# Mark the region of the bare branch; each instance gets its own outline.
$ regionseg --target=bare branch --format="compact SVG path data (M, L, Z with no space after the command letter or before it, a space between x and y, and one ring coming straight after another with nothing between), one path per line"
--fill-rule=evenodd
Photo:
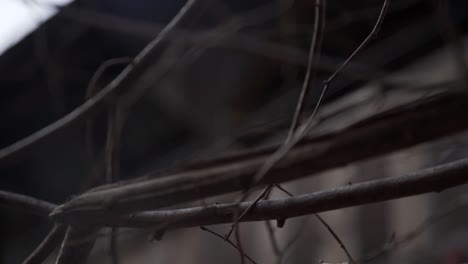
M65 234L66 229L67 229L65 225L60 224L56 224L50 232L44 239L40 244L21 264L41 264L58 246L62 240Z
M127 57L120 58L116 58L108 60L101 64L92 77L90 81L86 90L86 100L88 100L96 94L98 90L97 82L101 77L104 72L111 67L117 65L122 65L132 63L132 59ZM86 123L85 131L86 145L88 153L89 158L94 159L95 153L93 145L92 135L93 129L93 124L92 120L88 120Z
M171 21L163 29L152 42L149 43L134 59L132 64L128 65L113 81L93 97L89 99L82 105L61 119L28 137L0 151L0 161L4 158L9 157L18 152L28 147L62 128L71 124L82 118L88 113L96 109L99 105L110 97L115 96L141 77L147 68L157 56L157 51L162 41L189 11L196 1L194 0L188 0ZM90 228L69 226L57 260L57 264L66 263L80 263L85 261L88 257L90 252L93 247L95 239L91 238L84 241L80 241L85 237L92 236L99 228ZM120 128L121 130L119 107L118 103L111 108L109 116L108 131L106 146L106 178L109 183L118 172L116 162L118 159L119 150L117 142L120 137ZM115 231L111 239L111 247L115 248ZM118 259L114 255L114 260Z
M460 131L468 127L464 113L468 112L468 93L463 90L452 90L439 95L416 101L381 113L334 132L313 138L307 138L290 151L281 162L276 165L260 184L278 183L308 176L312 174L368 158L377 156ZM193 200L195 198L202 198L243 189L247 187L256 171L276 149L276 146L261 149L243 156L225 157L192 165L187 169L161 175L156 178L146 177L122 183L100 187L76 197L64 205L58 207L53 214L58 218L73 218L77 220L86 215L103 215L110 212L110 208L119 212L155 209Z
M353 52L339 68L325 81L325 84L328 84L336 78L336 77L349 63L364 47L368 45L371 40L377 35L380 29L389 6L390 0L384 0L380 13L374 26L372 30L369 34L364 40Z
M188 0L173 19L164 27L154 40L147 45L135 58L132 64L128 65L112 82L83 104L68 114L53 123L26 137L0 150L0 162L3 162L14 157L18 154L37 143L67 127L72 125L104 107L104 102L108 102L114 100L116 96L128 89L131 85L143 75L148 67L158 56L157 52L162 42L172 30L188 12L197 0Z
M340 238L327 222L319 215L318 214L314 214L315 217L325 226L328 231L338 243L343 250L347 256L349 260L349 263L353 264L357 264L356 263L349 251Z
M323 191L283 199L271 200L260 200L244 217L241 221L258 221L284 219L355 206L385 201L432 192L440 192L447 189L468 183L468 158L467 158L406 175L369 181ZM82 223L89 222L94 224L140 228L163 226L165 229L231 223L237 206L236 202L228 204L217 204L205 207L198 207L170 210L162 210L147 212L135 213L125 216L109 212L106 217L72 218L67 218L66 221L78 221ZM244 210L252 204L252 202L244 202L239 204L240 209Z
M57 205L49 202L38 199L33 197L15 193L0 190L0 206L16 209L29 213L41 216L47 216L54 210Z
M243 264L245 263L245 256L244 252L241 238L240 233L240 229L238 225L237 228L235 230L235 237L240 256L240 263ZM230 238L226 237L226 241L227 240ZM235 215L235 218L237 218L237 215Z
M335 72L326 80L319 98L311 114L308 118L306 122L297 129L290 138L292 138L287 141L267 159L254 176L251 183L254 186L261 181L270 170L298 143L304 138L315 123L315 117L329 85L349 62L363 49L378 32L380 28L387 10L389 2L389 0L385 0L378 18L372 30L364 40Z
M292 248L298 240L305 228L308 221L308 217L304 217L304 219L302 220L293 236L287 241L286 245L283 250L277 261L277 264L281 264L287 261L288 256L289 257Z
M121 108L118 102L114 107L112 107L108 110L108 114L107 133L105 149L105 170L106 182L109 184L114 182L120 178L120 144L121 132L126 113L122 113ZM112 228L109 239L109 253L112 260L112 264L119 264L118 247L118 232L117 228Z
M325 15L320 13L321 9L321 0L315 0L315 6L314 25L312 37L310 44L308 60L306 72L298 101L293 118L293 119L288 135L288 140L292 137L296 129L303 111L305 101L308 94L309 94L310 86L313 80L313 71L316 70L312 68L314 64L314 56L316 52L317 39L319 38L319 24L321 29L320 36L322 36L324 27L323 22L326 20L319 18ZM319 50L317 53L321 52Z
M238 251L242 253L241 254L253 264L256 264L256 262L249 256L240 250L238 246L236 246L233 242L228 239L226 239L221 235L205 227L201 226L200 229L209 233L221 239L229 244Z
M56 264L80 264L85 263L93 247L96 238L96 234L99 229L82 226L68 226L67 230L60 249L56 262Z
M327 230L333 237L337 242L343 250L347 256L351 264L355 264L356 263L347 248L342 241L342 240L329 224L318 214L314 214L314 215L319 221ZM281 191L282 191L291 197L295 197L290 192L278 185L279 186ZM282 259L281 257L280 260Z
M309 92L310 84L313 76L312 73L312 68L314 61L314 57L316 50L317 41L319 33L319 21L325 21L320 19L321 15L321 0L315 0L315 4L314 25L312 37L310 44L307 67L306 72L301 90L300 96L297 103L290 129L283 145L267 159L254 176L251 185L256 185L257 182L263 178L286 153L282 151L284 147L288 146L293 147L293 145L287 145L293 136L303 110L305 99ZM238 223L242 218L255 204L254 202L251 207L240 213L239 218L235 220L226 236L228 239L235 228L237 228ZM270 183L257 198L256 201L257 201L270 192L273 186ZM239 202L245 201L251 193L251 190L247 190L240 199Z

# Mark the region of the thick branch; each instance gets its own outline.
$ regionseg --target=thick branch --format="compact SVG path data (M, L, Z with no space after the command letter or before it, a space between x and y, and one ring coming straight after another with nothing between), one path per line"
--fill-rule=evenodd
M292 180L368 158L374 157L441 137L467 128L468 124L464 113L468 112L468 92L459 90L416 101L376 115L335 132L313 138L306 139L289 152L259 184L277 183ZM157 177L153 175L132 181L98 188L75 198L55 210L54 216L58 218L79 218L79 216L99 216L114 211L125 212L156 209L201 198L244 189L248 186L254 174L277 147L271 147L241 155L221 158L193 165L187 169Z
M433 192L440 192L446 189L468 183L468 158L453 162L406 175L364 182L328 190L283 199L271 200L261 200L245 216L241 221L282 220L294 217L378 202ZM126 227L157 227L163 229L199 226L228 223L233 222L233 213L237 212L236 203L229 204L216 204L210 206L136 213L128 216L120 216L116 214L108 218L90 218L85 220L94 224L107 225L114 225ZM249 207L252 202L239 203L240 210L244 210Z
M20 194L0 190L0 206L6 207L19 210L30 213L42 216L47 216L54 210L57 205L32 197Z
M329 190L284 199L259 201L253 210L245 216L245 221L257 221L283 219L360 205L378 202L431 192L440 192L445 189L468 183L468 158L458 161L427 169L409 175L370 181ZM147 225L156 226L183 227L227 223L232 222L232 214L235 210L234 204L224 204L205 207L139 213L128 217L119 219L121 225L132 227L139 227ZM239 205L243 209L247 208L251 202L246 202Z

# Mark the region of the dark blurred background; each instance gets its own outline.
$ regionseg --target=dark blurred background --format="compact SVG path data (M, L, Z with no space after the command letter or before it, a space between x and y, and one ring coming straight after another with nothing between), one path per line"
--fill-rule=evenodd
M191 159L217 155L222 152L242 149L277 140L291 119L303 80L314 19L314 1L298 0L262 1L208 0L199 2L164 44L159 58L167 67L147 84L146 93L131 109L122 130L120 163L121 179L131 178L151 170L162 169ZM93 75L104 62L118 58L120 62L107 68L93 86L97 91L110 82L126 65L126 59L135 57L179 10L185 1L150 0L77 0L65 7L55 6L49 2L30 0L23 3L56 9L58 13L0 56L0 120L1 128L0 147L5 147L46 126L85 102ZM330 87L325 96L325 105L335 104L351 95L366 97L356 92L366 91L380 98L395 89L415 87L460 78L457 63L456 43L465 46L468 17L468 1L441 1L448 5L447 21L436 14L439 1L407 0L393 0L380 32L368 47L355 58ZM91 120L93 126L87 130L84 122L64 130L0 166L0 188L33 196L56 203L61 203L71 196L105 182L102 165L107 120L102 112ZM340 229L356 255L363 256L382 246L392 237L392 233L410 229L463 190L443 195L412 198L403 203L387 203L327 213L326 217ZM315 78L306 109L312 109L320 94L322 81L329 77L370 32L377 18L383 1L359 0L355 1L327 1L326 22L320 62L315 68ZM293 183L289 186L298 193L343 184L350 179L361 180L395 175L466 156L467 135L463 134L388 157L365 162L327 173L322 178ZM123 234L124 262L150 263L155 258L164 263L184 263L237 262L236 253L220 242L213 246L213 238L189 230L176 232L167 242L167 250L155 249L148 244L141 232L134 236ZM434 228L404 253L395 254L402 263L468 263L468 231L466 227L467 213L462 212ZM0 263L18 263L39 243L51 226L46 219L2 208ZM330 262L344 260L337 244L321 231L317 223L311 223L287 263L317 262L320 258ZM267 240L245 238L263 263L272 261ZM98 244L93 262L107 261L105 247ZM191 258L169 258L176 254L180 239L184 240L183 249ZM254 129L261 131L260 136L242 136ZM384 257L376 262L389 263L395 259ZM220 251L204 250L203 245L213 248L220 247ZM344 114L343 123L353 116ZM264 229L253 226L246 230ZM447 30L447 22L454 31ZM384 102L376 100L376 107ZM282 124L272 129L271 124Z

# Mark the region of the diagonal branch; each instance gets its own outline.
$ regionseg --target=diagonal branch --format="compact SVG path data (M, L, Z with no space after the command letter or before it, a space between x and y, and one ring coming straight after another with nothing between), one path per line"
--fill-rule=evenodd
M47 216L54 210L57 205L49 202L45 201L29 196L0 190L0 206L15 209L21 210L25 212L30 213L41 216Z
M55 250L62 240L65 234L67 227L62 224L56 224L53 228L40 244L21 264L39 264L43 263L46 258Z
M125 68L113 81L93 97L89 99L82 105L60 120L30 136L0 151L0 161L4 158L10 157L33 144L84 117L86 113L90 113L110 97L117 97L125 92L124 89L130 89L130 86L143 76L148 68L154 61L157 57L159 48L162 42L172 30L182 19L194 5L197 0L188 0L173 18L162 30L153 41L148 44L135 58L132 63ZM93 247L95 240L95 233L100 229L97 227L87 227L80 224L76 226L69 226L56 262L57 264L72 263L85 263ZM107 180L112 180L112 178L117 176L118 147L114 141L118 141L120 129L119 114L119 105L116 105L115 98L112 99L114 104L110 109L110 114L106 147L106 176ZM115 249L115 240L112 240L112 249ZM117 260L115 253L114 260Z
M173 28L178 25L182 19L194 5L197 0L188 0L168 25L164 27L154 40L147 45L135 58L132 63L125 68L112 82L83 104L68 114L53 123L26 137L0 150L0 163L12 159L20 153L34 145L51 136L65 128L70 126L85 118L89 115L102 109L105 105L105 103L115 100L115 97L123 93L146 72L147 68L154 62L158 55L158 51L162 43L167 37Z
M60 249L57 259L55 263L58 264L78 264L85 263L94 245L96 238L96 234L99 229L98 228L82 226L68 226L67 230Z

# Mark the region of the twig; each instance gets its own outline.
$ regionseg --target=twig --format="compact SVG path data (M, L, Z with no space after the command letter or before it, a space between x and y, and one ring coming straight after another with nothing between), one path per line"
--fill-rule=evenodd
M308 219L309 218L305 217L300 224L295 233L288 241L281 254L278 259L277 264L280 264L287 260L288 254L293 245L294 245L299 238L303 232L304 226L305 228L308 221Z
M135 58L132 64L126 67L112 82L99 92L92 98L63 118L45 128L22 140L5 149L6 151L0 149L0 159L10 156L40 140L66 126L84 117L87 112L90 112L111 95L115 95L143 75L146 69L157 55L157 49L160 45L162 41L169 33L181 20L196 2L195 0L188 0L171 21L163 29L152 42L147 45ZM89 236L96 232L97 228L79 228L70 226L69 227L57 260L57 264L68 263L77 261L81 262L86 260L94 244L94 239L74 245L75 240L80 240L84 236ZM116 157L119 148L115 148L115 140L118 140L119 136L111 133L120 133L119 106L117 102L115 110L111 108L111 118L109 118L108 133L106 148L106 176L107 180L112 180L112 176L116 171ZM111 247L115 247L115 238L111 237Z
M109 109L108 115L107 134L105 150L106 156L105 160L106 176L106 182L109 184L114 182L120 178L120 166L119 162L120 158L120 146L119 141L120 141L122 125L123 125L122 114L120 110L120 105L118 102L114 107ZM118 229L113 227L110 234L109 241L109 251L113 264L119 264L118 249Z
M127 57L123 57L121 58L116 58L108 60L101 64L92 77L90 81L86 90L86 100L90 99L97 93L98 89L97 83L105 71L111 67L116 65L132 63L132 59ZM92 142L93 134L93 125L92 127L93 122L89 119L86 123L85 133L87 149L89 157L92 159L94 158L93 141Z
M264 221L265 225L270 242L271 245L274 253L276 257L279 257L281 254L282 253L277 241L276 237L274 233L274 229L270 221Z
M219 28L207 30L194 30L174 29L170 35L162 41L187 44L213 43L213 40L218 39L215 44L226 48L244 51L268 58L281 61L290 64L303 66L307 66L307 54L305 54L299 49L291 46L278 43L239 32L228 34L223 38L219 39ZM103 13L67 6L68 7L56 15L70 20L104 30L145 38L152 38L155 32L159 32L162 26L151 23L143 22ZM353 78L357 78L361 79L367 76L386 76L386 72L367 67L360 65L347 65L351 69L343 74ZM334 57L326 57L320 64L316 65L317 68L330 72L334 72L339 65ZM361 74L364 70L366 74Z
M85 263L94 245L96 234L100 229L92 227L86 227L82 225L80 226L68 226L67 230L57 257L56 264L84 263Z
M372 30L364 40L345 61L324 83L323 89L311 115L308 117L307 121L290 136L288 138L281 147L269 157L253 177L250 186L254 186L260 182L265 176L294 146L296 144L304 138L315 123L315 117L325 94L331 82L338 74L361 49L366 46L371 39L377 34L380 28L388 6L389 0L385 0L378 18ZM316 17L321 13L318 5L321 1L317 0L316 5ZM249 195L251 191L247 191L243 196L240 201L244 201ZM238 221L236 221L231 228L231 230L228 235L232 233L232 230L236 225ZM308 75L306 77L305 83L308 82ZM244 217L245 212L240 215L240 217ZM294 130L294 126L292 126L290 131Z
M53 123L14 143L0 150L0 162L3 162L16 156L16 155L65 128L70 126L76 123L92 113L97 111L102 107L104 107L103 102L113 100L113 97L124 91L136 80L140 78L145 72L147 68L154 60L158 56L157 51L162 42L170 32L182 19L194 5L197 0L188 0L173 19L166 25L153 41L148 44L135 58L132 64L127 66L112 82L100 91L92 98L88 100L83 104L68 114Z
M120 168L119 162L120 158L120 148L119 144L123 122L124 117L123 117L121 112L120 105L118 104L114 107L110 108L108 114L107 133L106 140L105 153L106 183L110 184L118 180L119 180Z
M240 234L240 228L238 225L235 231L235 237L238 249L240 256L240 263L243 264L245 263L245 256L242 244L242 242ZM227 241L230 238L226 238Z
M226 239L229 239L230 236L235 229L238 224L247 213L251 211L251 209L255 206L257 202L264 198L271 190L273 186L273 185L270 184L260 193L254 201L253 203L252 203L243 211L242 212L238 218L234 218L233 224L232 224L230 229L226 235ZM242 200L238 202L239 204Z
M463 159L402 176L393 177L369 181L318 192L296 196L291 198L272 200L261 200L256 205L242 220L242 222L284 219L361 205L380 202L432 192L440 192L446 189L468 183L468 158ZM95 217L65 219L68 221L79 220L81 224L88 223L102 225L140 228L164 225L165 229L229 223L233 222L233 215L236 211L236 203L218 204L205 207L198 207L170 210L160 210L148 212L134 213L126 216L118 215L117 213ZM252 204L252 202L244 202L239 204L240 210L244 210Z
M16 209L29 213L41 216L47 216L55 209L57 205L43 200L38 199L33 197L1 190L0 191L0 206Z
M350 61L362 48L366 46L371 39L374 38L380 28L388 6L389 0L384 0L383 6L375 25L373 29L370 33L364 40L345 61L325 82L324 80L324 86L320 95L319 99L316 104L312 113L304 124L299 128L297 130L289 141L281 146L264 164L253 178L252 185L254 185L261 181L268 171L278 162L300 141L305 137L310 129L314 125L314 121L317 111L320 106L324 96L330 84L341 71Z
M287 195L291 197L295 196L294 195L283 187L282 186L278 184L274 184L274 186Z
M228 239L226 239L221 235L203 226L200 226L200 229L209 233L225 241L238 251L241 252L238 246ZM248 255L244 253L243 256L244 257L248 260L253 264L256 264L256 262Z
M283 146L287 144L291 140L302 111L304 101L309 89L312 72L312 68L317 40L319 28L320 15L320 0L315 0L315 17L313 33L310 46L306 73L301 91L300 97L297 104L296 111L294 115L290 130ZM270 169L287 153L280 153L281 146L280 149L271 155L271 158L267 159L254 176L251 185L254 185L270 171ZM240 214L239 219L236 219L232 225L230 230L225 237L229 238L238 223L247 212L250 211L255 204L259 200L272 189L272 185L268 185L264 190L260 196L256 199L252 206L248 208ZM247 190L240 199L238 203L245 201L252 191Z
M324 16L324 12L320 13L321 9L321 5L320 0L315 0L315 6L314 25L312 37L310 44L306 73L304 79L300 94L291 125L288 135L287 140L288 140L292 137L297 126L303 111L305 101L310 89L310 85L313 80L312 67L314 63L314 57L316 48L317 40L319 33L319 22L321 25L322 30L320 35L323 35L323 29L324 27L323 22L324 20L319 17ZM321 19L322 23L320 23Z
M116 102L115 105L111 105L107 114L108 117L106 141L104 149L104 155L105 157L102 163L104 164L106 184L110 184L119 179L119 172L120 148L119 144L122 126L124 121L121 119L123 119L119 102ZM106 61L99 67L92 77L88 85L86 92L86 100L92 98L96 93L98 88L97 83L100 78L105 71L112 66L132 63L132 59L125 57L123 58L117 58ZM117 229L112 227L109 239L109 253L112 259L112 263L118 264L119 262L117 247ZM86 143L88 151L88 155L91 160L95 160L92 137L93 137L93 123L91 119L86 122ZM101 162L99 159L95 166L99 166Z
M318 214L314 214L315 217L319 220L321 224L325 226L325 227L328 231L334 238L336 240L347 256L351 264L356 264L356 263L349 252L344 244L337 234L325 220ZM285 193L289 195L290 197L294 197L290 192L281 187L281 190Z
M316 214L313 215L325 226L328 231L334 238L338 243L348 257L349 263L354 264L356 263L353 258L349 251L348 251L346 247L342 241L336 233L331 227L320 215Z
M384 0L384 2L380 11L380 13L374 26L372 30L369 34L364 40L353 52L337 70L323 83L328 86L336 77L349 63L364 47L368 45L371 40L377 35L380 29L389 6L390 0Z
M49 233L38 246L21 264L41 264L60 244L65 234L66 229L67 229L65 225L60 224L56 224L53 228Z

